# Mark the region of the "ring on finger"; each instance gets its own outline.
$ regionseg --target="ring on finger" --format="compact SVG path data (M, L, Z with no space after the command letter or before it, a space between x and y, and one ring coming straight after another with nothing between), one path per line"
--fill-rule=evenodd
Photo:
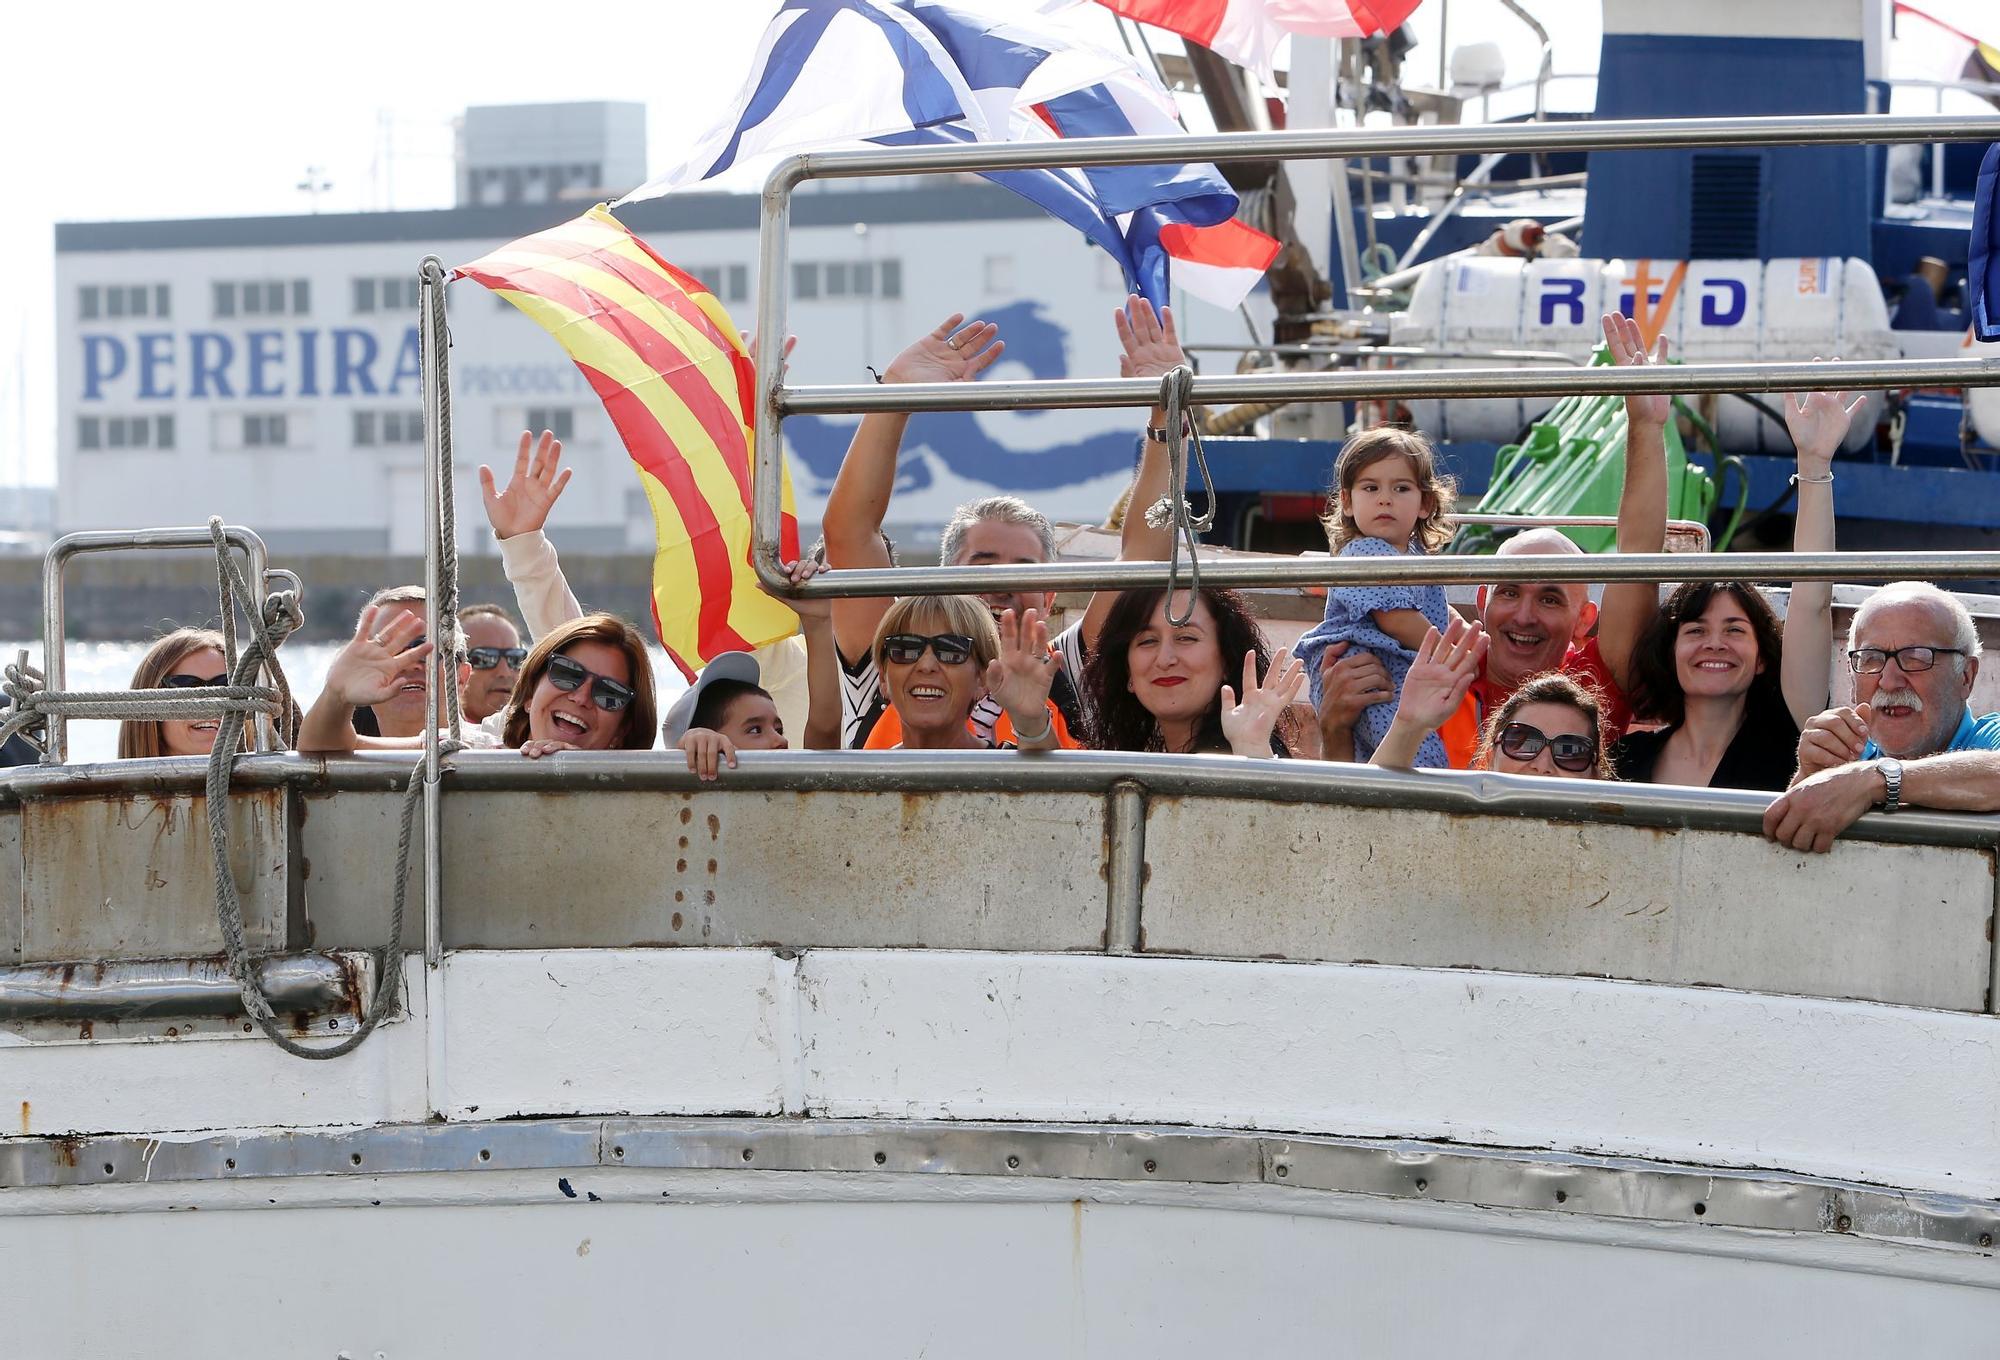
M956 337L952 337L945 340L946 345L955 351L959 349L959 341Z

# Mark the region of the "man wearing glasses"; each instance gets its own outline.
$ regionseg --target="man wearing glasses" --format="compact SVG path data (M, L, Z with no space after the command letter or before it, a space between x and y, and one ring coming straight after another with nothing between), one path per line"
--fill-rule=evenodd
M1991 810L2000 805L2000 757L1985 753L2000 752L2000 712L1975 717L1967 707L1978 671L1981 647L1975 623L1961 601L1927 582L1899 582L1880 589L1857 610L1850 632L1848 662L1854 677L1854 706L1834 708L1809 720L1801 734L1798 769L1791 790L1771 805L1764 822L1766 834L1796 849L1822 852L1863 813L1877 806L1890 813L1907 804L1949 810Z
M510 615L497 604L474 604L459 611L459 623L467 644L466 656L471 669L471 678L461 692L465 717L477 723L506 708L521 665L528 653Z

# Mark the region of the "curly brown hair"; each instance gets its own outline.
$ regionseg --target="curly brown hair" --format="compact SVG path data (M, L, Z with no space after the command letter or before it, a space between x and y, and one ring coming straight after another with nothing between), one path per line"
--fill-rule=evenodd
M1413 537L1425 553L1439 552L1449 541L1454 529L1448 519L1456 497L1456 479L1438 471L1435 449L1424 433L1394 425L1378 425L1349 436L1336 457L1323 523L1335 553L1357 538L1366 537L1343 505L1363 470L1392 456L1406 459L1423 491L1427 508L1417 522ZM1405 545L1393 545L1401 552Z
M538 639L524 661L509 700L503 734L504 746L517 749L529 739L529 701L548 668L550 658L578 642L593 641L618 648L626 654L635 698L625 711L613 746L617 749L644 750L652 748L658 728L652 667L643 636L630 624L615 615L594 612L565 622Z
M1087 658L1080 688L1092 749L1119 751L1160 751L1164 749L1158 721L1131 690L1130 645L1150 624L1165 591L1163 586L1122 591L1117 597ZM1268 676L1272 659L1270 645L1243 597L1235 591L1205 587L1198 592L1215 622L1215 636L1226 680L1240 673L1243 656L1254 651L1260 681ZM1191 752L1227 752L1231 749L1222 729L1219 690L1197 728ZM1274 755L1290 755L1287 744L1274 727L1271 742Z
M1472 764L1475 769L1491 769L1490 760L1501 731L1515 719L1522 708L1535 703L1557 704L1574 709L1587 719L1596 739L1596 762L1592 778L1609 781L1617 779L1610 762L1604 722L1604 698L1596 688L1566 673L1552 671L1530 677L1487 719Z

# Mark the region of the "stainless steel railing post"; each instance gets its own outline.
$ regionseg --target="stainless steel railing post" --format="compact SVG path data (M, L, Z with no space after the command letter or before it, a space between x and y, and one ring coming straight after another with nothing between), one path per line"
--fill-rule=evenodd
M60 536L45 552L43 572L43 664L45 688L55 692L67 688L64 643L66 635L64 572L68 561L75 556L126 550L213 550L213 541L207 526L126 531L81 531ZM270 573L266 545L256 533L243 526L225 526L225 541L244 552L252 580L262 589ZM61 714L48 714L43 763L52 765L66 763L67 719ZM268 716L257 715L255 727L262 749L272 749L272 729ZM261 608L262 600L244 602L253 614Z

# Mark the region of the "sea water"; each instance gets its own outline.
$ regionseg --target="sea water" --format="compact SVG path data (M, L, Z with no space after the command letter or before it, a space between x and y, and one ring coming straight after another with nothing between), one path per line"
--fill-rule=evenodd
M65 649L65 688L72 690L128 689L135 671L149 644L141 642L70 642ZM296 700L308 707L321 690L329 665L343 644L334 642L292 642L281 648L280 658ZM115 760L119 723L108 720L73 720L67 725L69 758L74 763ZM686 681L661 648L649 648L661 711L686 687ZM32 665L41 665L41 643L0 642L0 659L11 663L22 648L28 651Z

